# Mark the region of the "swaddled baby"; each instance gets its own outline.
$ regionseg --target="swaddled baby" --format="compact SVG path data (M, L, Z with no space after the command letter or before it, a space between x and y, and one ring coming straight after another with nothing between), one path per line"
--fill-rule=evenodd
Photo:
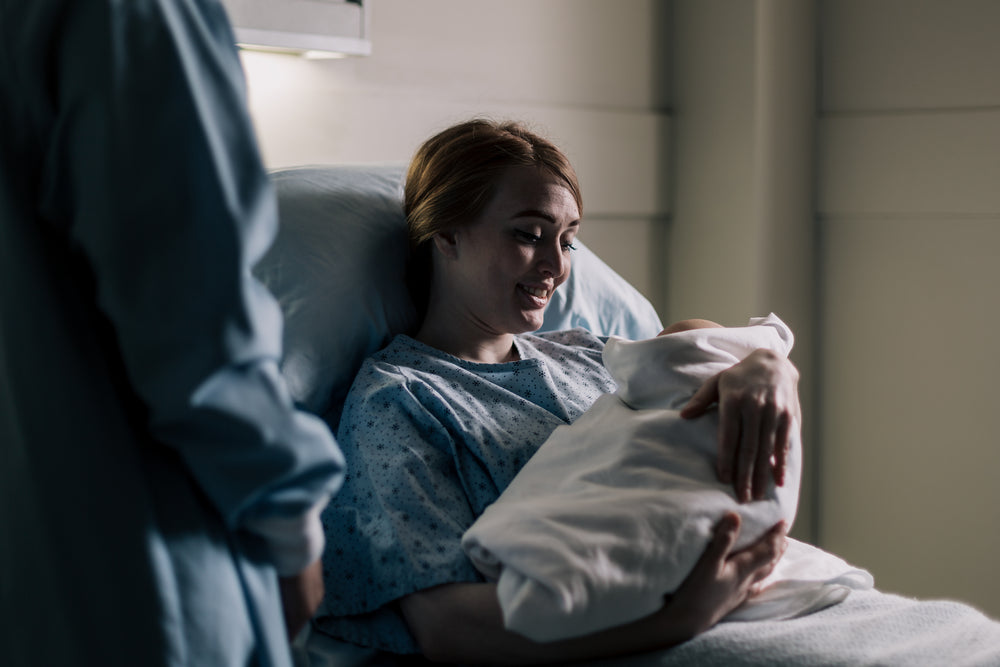
M715 411L695 420L682 419L678 413L705 380L735 364L756 349L767 348L786 357L794 342L790 329L773 314L740 328L697 328L634 342L611 337L604 351L604 363L619 385L615 394L604 395L572 425L558 427L507 488L463 536L463 547L482 574L497 581L506 627L541 642L581 635L641 618L661 608L664 595L676 590L702 555L713 534L714 525L727 513L738 512L742 520L737 549L750 545L781 519L791 526L796 512L801 468L801 444L797 429L792 435L784 486L778 487L771 481L764 499L738 504L731 485L718 482L716 471L718 417ZM852 569L831 555L819 570L807 596L766 609L765 615L791 616L839 601L848 593L843 586L820 590L821 585ZM792 545L801 566L804 548L810 558L828 555L801 543Z

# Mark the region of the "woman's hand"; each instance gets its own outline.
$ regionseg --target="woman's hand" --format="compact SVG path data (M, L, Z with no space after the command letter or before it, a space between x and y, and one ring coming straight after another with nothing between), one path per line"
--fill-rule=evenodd
M693 625L688 629L693 637L710 628L747 599L758 592L758 584L771 573L787 547L787 528L784 522L779 522L759 540L741 551L732 552L740 527L740 517L735 514L728 514L716 526L714 537L695 567L669 601L667 607L678 617L688 619Z
M762 498L766 491L769 475L773 475L776 484L781 486L784 482L793 429L800 428L801 414L797 388L799 373L789 360L767 349L758 349L737 364L706 381L680 412L683 418L693 418L704 414L714 402L719 405L719 454L716 471L721 482L733 484L737 499L742 502Z

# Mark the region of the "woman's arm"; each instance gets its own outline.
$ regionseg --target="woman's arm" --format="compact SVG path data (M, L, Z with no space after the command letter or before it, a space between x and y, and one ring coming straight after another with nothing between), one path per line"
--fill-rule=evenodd
M685 641L711 627L755 592L755 585L769 574L784 551L786 529L783 523L777 525L756 543L739 552L731 552L739 531L739 516L730 514L717 524L713 540L685 582L658 612L634 622L582 637L547 643L538 643L505 629L495 584L469 583L447 584L409 595L400 600L400 608L424 655L433 661L500 665L539 664L591 658L603 658L669 647Z
M801 425L801 411L798 396L798 371L788 359L768 349L758 349L732 367L707 380L682 410L681 417L693 418L705 413L713 403L718 403L720 417L718 472L719 479L726 483L732 483L738 499L745 501L764 497L769 475L773 475L776 484L783 485L792 435Z

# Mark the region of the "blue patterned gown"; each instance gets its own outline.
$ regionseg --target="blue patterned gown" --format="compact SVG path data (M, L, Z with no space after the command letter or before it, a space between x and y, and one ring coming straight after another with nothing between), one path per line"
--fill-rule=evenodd
M337 438L349 464L344 487L322 516L328 542L323 561L327 594L317 628L338 638L399 653L410 653L418 650L393 602L402 596L443 583L483 581L461 549L461 535L505 487L556 427L574 421L602 394L616 388L601 359L604 342L582 329L516 338L519 360L495 365L460 360L403 335L363 364L348 397Z

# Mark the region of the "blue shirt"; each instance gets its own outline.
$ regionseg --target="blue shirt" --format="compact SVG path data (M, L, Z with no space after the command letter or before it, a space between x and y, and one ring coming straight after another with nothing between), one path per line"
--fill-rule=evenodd
M280 309L249 271L273 240L278 222L274 195L258 155L232 32L218 0L0 0L0 310L0 661L7 665L129 665L157 666L291 665L279 598L275 555L304 556L301 548L288 555L274 527L292 524L337 489L343 462L324 423L295 409L278 370L282 342Z
M348 396L337 439L347 458L348 474L343 488L322 516L328 541L324 559L326 598L317 627L338 638L399 653L418 651L399 613L389 603L405 595L440 584L483 580L461 550L460 536L500 493L557 426L571 423L592 405L601 394L614 391L615 383L602 364L603 340L580 328L569 331L516 337L519 361L496 364L467 362L402 335L364 363Z

